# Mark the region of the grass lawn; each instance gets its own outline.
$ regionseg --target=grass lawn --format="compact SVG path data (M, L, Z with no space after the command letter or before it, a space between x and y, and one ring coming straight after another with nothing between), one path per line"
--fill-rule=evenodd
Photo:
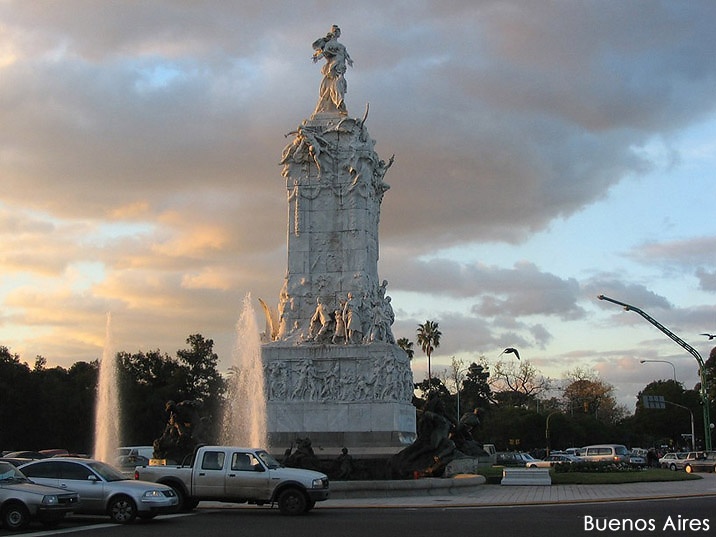
M670 481L680 481L696 479L701 479L700 475L662 469L646 469L641 471L623 472L562 472L558 473L550 471L553 484L613 484L643 482Z
M664 469L647 469L639 471L619 472L563 472L557 473L550 470L553 485L568 484L616 484L642 482L675 481L702 479L698 474L691 474L681 471L672 471ZM503 467L486 467L482 473L491 484L498 484L502 474Z

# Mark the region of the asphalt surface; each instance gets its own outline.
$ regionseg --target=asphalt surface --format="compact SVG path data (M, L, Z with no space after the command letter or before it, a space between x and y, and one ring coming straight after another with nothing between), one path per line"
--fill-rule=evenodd
M572 518L581 524L585 513L596 516L603 516L602 509L614 509L610 502L688 498L702 499L716 497L716 473L699 473L700 479L669 482L656 482L610 485L493 485L484 484L463 489L452 488L453 494L442 493L407 496L375 496L330 499L316 504L316 510L394 509L397 514L403 510L434 508L437 512L453 512L451 508L470 507L490 507L558 505L567 509L570 505L579 510ZM118 532L127 528L108 523L105 517L97 517L91 526L83 523L80 527L67 527L70 522L55 530L36 532L37 527L30 529L37 537L84 530ZM264 509L244 504L212 502L201 502L197 509L199 513L203 511L218 520L223 512L228 516L231 510L251 510L260 514ZM150 533L154 535L172 519L187 516L178 514L158 518L150 523L137 523L133 528L133 534ZM685 513L683 505L667 504L669 508L660 506L656 508L664 517L668 514ZM191 519L183 525L172 527L172 535L196 535L190 527ZM553 530L535 534L533 520L529 518L530 535L556 535ZM644 517L643 504L636 504L634 518ZM278 521L285 519L296 524L296 519L292 517L277 517ZM529 517L533 517L546 510L529 511ZM511 525L511 535L522 534ZM514 514L509 520L512 525L519 514ZM235 531L235 521L231 520L231 532ZM620 512L627 513L628 507L620 507ZM564 519L560 518L560 528L564 529ZM4 530L0 530L1 536L10 533ZM498 519L503 521L505 515L499 514ZM389 534L394 535L394 527ZM270 535L277 534L271 530ZM555 516L551 510L550 516ZM185 525L188 533L184 532Z

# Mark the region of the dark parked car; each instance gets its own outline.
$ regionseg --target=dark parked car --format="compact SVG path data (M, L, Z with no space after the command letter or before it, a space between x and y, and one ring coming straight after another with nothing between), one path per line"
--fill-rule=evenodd
M48 485L61 487L79 492L80 502L74 512L84 514L107 515L116 523L130 523L138 516L143 519L150 519L160 514L175 512L180 504L173 488L160 484L129 479L117 469L101 461L90 459L53 457L48 459L36 460L20 467L23 473L35 482Z
M0 462L0 520L6 529L15 531L23 529L33 520L37 520L48 526L54 526L68 513L74 511L80 501L77 493L54 487L39 485L32 482L19 470L9 462Z
M23 458L22 458L1 457L0 462L4 462L14 465L12 466L18 467L22 465L32 461L32 459L24 458Z
M495 464L500 466L525 467L528 462L533 462L537 461L528 455L518 452L496 452L496 460Z
M647 459L643 456L637 453L633 452L629 452L628 457L628 461L629 465L639 468L645 468L647 465Z
M14 458L25 458L34 460L47 458L47 456L39 452L35 451L16 451L12 452L4 453L3 457Z

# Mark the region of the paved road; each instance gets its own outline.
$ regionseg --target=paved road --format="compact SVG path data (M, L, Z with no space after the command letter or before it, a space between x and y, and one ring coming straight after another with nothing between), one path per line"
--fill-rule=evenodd
M500 527L511 536L527 535L538 536L606 534L596 530L588 532L583 528L587 516L602 520L615 518L631 520L654 520L656 526L663 527L671 516L676 523L688 519L702 520L713 514L714 522L709 521L709 529L690 529L632 533L636 535L716 535L716 474L700 474L703 479L688 481L615 485L505 486L499 485L484 485L469 493L453 496L435 496L388 498L337 499L319 503L307 517L283 517L274 508L202 502L194 514L158 518L150 522L121 527L106 523L106 519L74 517L52 532L37 531L42 526L33 525L29 534L35 537L60 534L141 537L145 535L175 537L237 535L237 531L252 537L270 536L313 537L317 534L335 537L367 536L372 537L395 536L396 531L402 535L439 537L451 533L463 533L467 527L475 535ZM0 530L0 537L14 535L4 530ZM630 535L623 530L619 530L618 535Z
M637 535L715 535L716 515L713 509L713 496L673 499L576 503L556 503L541 505L447 507L433 508L410 507L372 508L318 508L308 515L300 517L283 517L275 508L201 508L191 515L171 518L165 517L129 526L106 524L84 527L64 527L56 533L70 537L96 536L101 537L234 537L238 535L254 537L314 537L323 535L333 537L392 537L399 536L422 537L439 537L452 535L530 537L583 536L592 534L628 536ZM35 533L33 537L50 534ZM607 524L612 529L603 531Z

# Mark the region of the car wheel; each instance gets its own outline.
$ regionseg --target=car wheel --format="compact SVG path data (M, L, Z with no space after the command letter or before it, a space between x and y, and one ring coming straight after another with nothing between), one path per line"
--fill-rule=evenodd
M692 473L693 471L692 467L690 465L686 465L684 468L685 472L688 473Z
M281 492L278 498L278 505L282 514L291 516L298 515L305 513L308 500L303 492L295 488L290 488Z
M110 502L108 509L110 517L113 522L120 524L127 524L133 522L137 515L137 509L135 503L130 497L124 495L120 495L113 498Z
M672 471L676 471L677 469L676 465L673 463L671 463L669 467L670 470Z
M28 509L22 503L11 503L3 507L2 512L2 521L4 526L9 530L15 531L23 529L30 523L30 515Z

